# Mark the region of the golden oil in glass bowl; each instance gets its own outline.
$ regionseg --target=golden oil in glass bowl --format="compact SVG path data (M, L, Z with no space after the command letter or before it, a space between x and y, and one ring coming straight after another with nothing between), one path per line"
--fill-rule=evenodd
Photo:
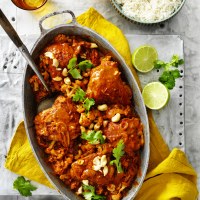
M25 10L35 10L43 6L47 1L48 0L12 0L13 3L18 7Z

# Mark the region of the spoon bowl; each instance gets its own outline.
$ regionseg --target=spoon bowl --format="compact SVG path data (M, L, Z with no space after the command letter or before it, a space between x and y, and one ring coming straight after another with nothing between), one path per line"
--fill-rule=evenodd
M52 106L54 103L59 94L57 93L52 93L49 95L38 104L37 109L37 113L39 113L51 107L52 107Z

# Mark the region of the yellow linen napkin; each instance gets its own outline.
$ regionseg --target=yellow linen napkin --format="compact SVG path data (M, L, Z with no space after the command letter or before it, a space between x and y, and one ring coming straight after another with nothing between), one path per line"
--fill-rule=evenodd
M196 173L190 164L189 164L185 155L182 151L175 149L170 153L168 147L161 136L152 116L152 114L149 110L150 137L151 137L150 144L150 159L148 173L144 182L135 200L166 200L171 199L192 200L196 200L198 193L196 182L197 177ZM22 122L17 129L12 141L5 165L6 168L16 173L43 184L52 187L41 170L33 154L26 135L23 122ZM133 72L139 84L139 81L135 72L131 65L131 55L128 43L121 30L103 18L97 11L92 8L77 18L77 22L94 30L106 38L122 55Z
M47 186L53 188L53 187L48 180L42 171L33 153L28 139L26 135L25 128L23 120L18 126L12 140L9 151L7 155L7 157L5 165L6 168L17 174L22 175L26 177L31 180L38 182Z

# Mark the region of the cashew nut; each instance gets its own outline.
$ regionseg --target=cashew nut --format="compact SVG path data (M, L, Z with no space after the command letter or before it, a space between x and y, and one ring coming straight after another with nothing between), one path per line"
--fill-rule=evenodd
M119 122L121 117L120 113L118 113L114 115L111 120L113 122Z
M97 109L100 111L106 111L108 108L107 104L101 104L103 105L98 105Z

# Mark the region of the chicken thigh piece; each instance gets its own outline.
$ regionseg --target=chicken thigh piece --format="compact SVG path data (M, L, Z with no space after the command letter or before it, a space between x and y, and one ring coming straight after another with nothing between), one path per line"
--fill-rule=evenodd
M61 142L63 146L67 148L70 144L70 140L74 139L78 137L80 133L79 119L80 115L77 111L76 113L76 108L74 104L70 99L63 96L59 96L55 101L55 102L52 107L48 109L43 111L36 116L34 121L35 123L35 128L37 136L48 138L48 140L53 141Z
M127 105L131 104L132 93L130 88L121 78L121 74L118 68L118 66L117 62L106 60L102 60L100 66L97 67L92 69L91 75L88 86L87 91L87 96L94 99L97 104L104 104L102 103L111 104L118 104Z

